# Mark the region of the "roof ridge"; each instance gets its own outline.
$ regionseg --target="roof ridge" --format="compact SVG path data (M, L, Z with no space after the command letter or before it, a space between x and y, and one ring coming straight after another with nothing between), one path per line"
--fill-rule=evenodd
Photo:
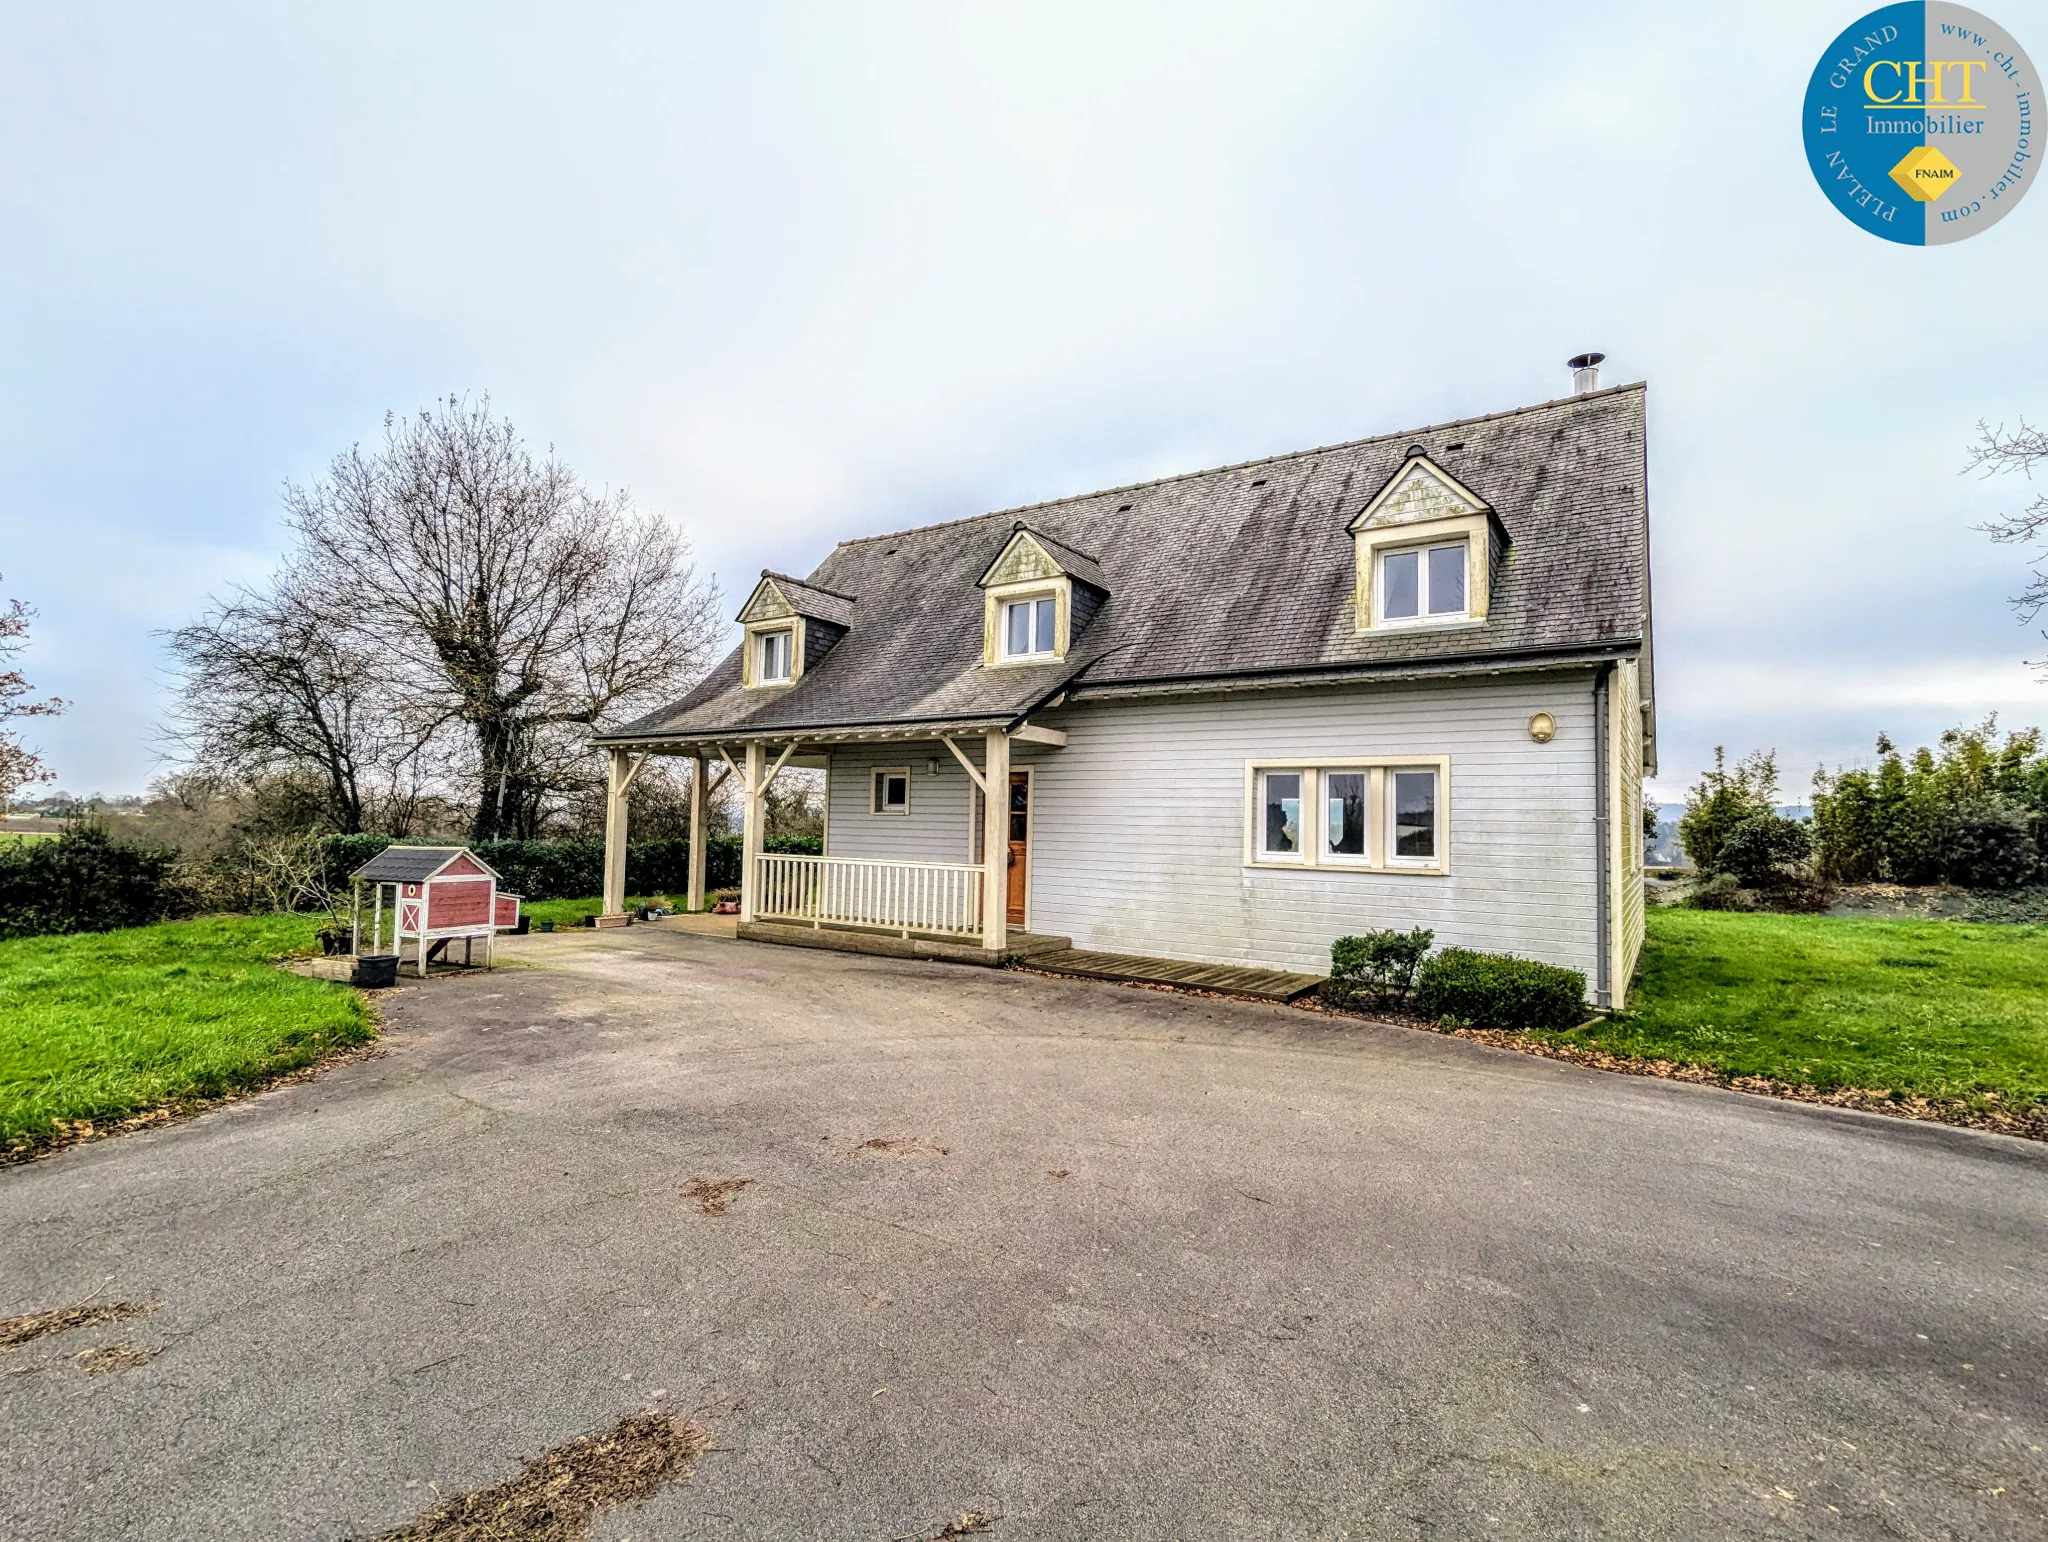
M1002 518L1121 493L1136 492L1227 472L1259 467L1518 416L1599 398L1646 390L1647 381L1635 381L1512 408L1232 463L1020 505L838 542L835 549L959 526L982 520Z

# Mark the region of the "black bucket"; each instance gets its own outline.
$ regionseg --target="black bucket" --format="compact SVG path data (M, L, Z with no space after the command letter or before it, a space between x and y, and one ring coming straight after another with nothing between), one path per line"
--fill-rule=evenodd
M359 987L373 989L392 987L396 985L400 960L399 954L358 955L351 975L351 984Z

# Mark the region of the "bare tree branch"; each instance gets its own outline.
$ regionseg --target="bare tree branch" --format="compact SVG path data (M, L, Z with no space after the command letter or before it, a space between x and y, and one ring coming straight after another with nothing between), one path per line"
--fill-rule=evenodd
M0 670L0 812L4 812L13 797L22 787L55 779L36 752L26 747L17 733L3 726L11 720L56 715L68 705L60 698L31 699L33 690L19 669ZM11 660L23 651L34 609L16 598L0 604L0 662Z
M1980 437L1970 450L1964 470L1988 477L2018 472L2031 483L2036 467L2048 468L2048 432L2021 420L2016 430L2008 432L2002 424L1995 430L1987 423L1979 422ZM2020 510L1976 527L2001 544L2048 543L2048 493L2038 493ZM2031 624L2048 604L2048 550L2036 554L2028 582L2012 602L2022 622Z

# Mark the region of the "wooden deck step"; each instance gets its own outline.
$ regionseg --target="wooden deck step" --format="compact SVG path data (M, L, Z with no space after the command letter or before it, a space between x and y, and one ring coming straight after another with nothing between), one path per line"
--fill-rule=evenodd
M1316 989L1322 982L1319 977L1277 970L1206 964L1068 949L1033 953L1027 961L1030 968L1058 974L1114 981L1133 981L1180 986L1273 1001L1290 1001Z

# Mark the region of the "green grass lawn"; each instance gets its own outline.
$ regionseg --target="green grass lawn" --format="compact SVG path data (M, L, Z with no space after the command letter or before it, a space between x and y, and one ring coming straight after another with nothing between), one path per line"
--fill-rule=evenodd
M1547 1038L1623 1054L1706 1066L1728 1074L1833 1088L1883 1089L1931 1098L1971 1098L1995 1091L2012 1107L2048 1102L2048 927L1661 910L1651 910L1643 975L1627 1016Z
M551 921L558 929L581 924L585 918L601 913L603 906L601 897L547 900L523 903L523 911L536 925L543 920ZM680 913L684 907L682 898L659 895L631 896L625 902L629 912L644 904L660 904Z
M0 940L0 1151L40 1145L54 1136L58 1121L108 1121L187 1099L207 1099L256 1085L374 1035L370 1014L356 994L340 984L308 979L274 968L270 960L315 951L319 917L209 918L105 933Z

